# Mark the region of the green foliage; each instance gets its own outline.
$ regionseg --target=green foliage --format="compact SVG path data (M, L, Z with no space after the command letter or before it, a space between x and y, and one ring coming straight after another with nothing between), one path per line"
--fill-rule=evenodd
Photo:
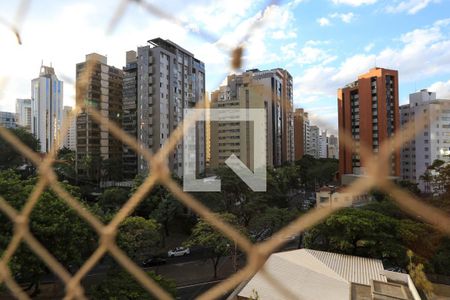
M113 159L109 158L111 159L102 160L101 164L101 168L102 180L107 181L121 181L123 178L122 165L122 161L117 159Z
M249 227L254 231L260 231L266 229L268 229L272 234L283 228L298 217L300 215L298 211L294 209L270 207L257 216L259 218L255 218Z
M139 216L152 218L162 225L162 229L166 237L170 235L169 229L172 222L183 214L183 205L166 190L164 186L157 184L152 190L143 200L137 208L135 214ZM143 182L145 178L139 174L134 180L133 186L130 193L130 196L137 191L137 190Z
M435 191L440 195L445 198L450 199L450 164L446 164L448 165L442 165L438 168L436 169L437 173L437 175L433 177L432 181L432 185Z
M192 234L189 239L185 244L186 247L190 247L197 246L211 249L215 256L211 258L213 263L214 271L214 278L218 277L217 276L217 267L219 262L222 257L230 254L234 244L234 242L230 240L214 227L204 220L200 220L194 227L192 231ZM241 227L238 223L237 217L235 215L228 213L223 213L221 214L216 214L217 217L226 222L235 228L245 234L245 229Z
M397 183L399 186L405 190L406 190L415 195L420 195L421 193L421 192L418 186L418 183L414 183L410 181L404 180L402 180Z
M336 174L338 170L338 160L326 158L316 159L309 155L305 155L302 159L296 162L296 164L299 168L298 175L302 184L304 188L310 191L314 191L316 186L322 186L330 183L334 181Z
M431 266L434 268L433 272L437 274L441 274L443 275L450 276L450 238L446 237L443 237L435 253L432 257L430 261Z
M117 243L120 248L126 252L129 257L135 261L143 260L146 257L148 257L158 244L160 240L159 229L159 224L157 224L155 220L150 219L148 220L141 217L129 217L124 220L124 222L120 225L117 237Z
M27 162L25 158L10 144L2 138L0 136L0 170L3 169L16 168L22 165ZM39 142L34 136L23 128L17 128L15 129L8 129L12 133L23 143L31 149L35 151L39 151L40 147Z
M99 205L105 213L114 213L118 211L125 203L129 198L129 191L125 189L113 187L114 188L109 188L103 191L102 195L98 198Z
M408 215L396 205L396 203L387 199L379 201L373 201L368 203L362 207L362 209L367 210L373 211L384 215L390 217L399 219L403 219L408 218Z
M169 225L175 218L177 216L182 215L183 207L180 202L170 195L165 196L160 199L153 199L153 201L156 201L156 208L151 212L150 216L158 221L162 225L165 235L169 237Z
M416 287L421 290L426 294L427 298L433 298L433 285L427 278L424 271L424 265L421 263L416 263L412 260L414 260L414 254L411 250L407 250L407 255L410 261L407 267L407 268L412 279L413 280Z
M107 275L106 279L102 280L102 282L90 288L88 292L90 299L102 300L106 299L113 300L120 300L125 299L132 300L157 299L146 290L127 272L120 270L112 269ZM154 281L175 298L176 294L176 286L173 280L166 279L160 275L158 275L153 272L146 272Z
M316 226L308 232L305 239L306 247L334 252L382 259L387 265L400 266L406 266L407 259L405 255L407 249L417 249L423 252L431 247L431 242L426 240L432 230L427 225L407 219L403 219L399 220L371 210L365 210L349 208L341 211L329 217L322 223Z
M72 183L76 182L76 172L75 167L76 155L75 151L69 149L65 147L58 151L57 158L54 164L54 169L60 181L66 180Z
M63 265L69 269L77 269L95 249L97 242L97 237L92 229L66 204L52 192L46 189L41 195L30 216L29 227L31 232L55 257ZM15 276L19 276L21 280L38 286L42 277L49 270L46 266L25 244L21 244L10 262L11 271ZM34 188L37 178L30 178L22 181L17 173L9 171L0 172L0 186L1 196L16 209L22 209L28 197ZM0 214L0 252L4 251L12 237L13 227L11 222L4 214ZM64 184L63 186L76 197L76 189Z

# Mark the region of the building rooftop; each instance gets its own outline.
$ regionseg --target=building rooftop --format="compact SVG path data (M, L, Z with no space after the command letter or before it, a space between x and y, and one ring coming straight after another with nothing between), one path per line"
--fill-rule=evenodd
M154 46L158 46L163 48L174 53L175 49L177 49L193 57L194 57L194 54L188 51L182 47L175 43L170 40L166 39L163 39L159 37L149 40L148 39L148 43Z
M286 299L287 292L296 298L305 300L326 299L353 299L357 300L392 299L419 300L420 298L412 283L408 281L410 275L385 271L381 260L307 249L296 250L272 254L264 265L264 269L272 279L268 279L260 271L250 280L235 291L229 299L249 299L256 291L261 299ZM284 291L280 289L278 285L284 286ZM274 283L275 279L279 283ZM392 278L396 279L395 283Z

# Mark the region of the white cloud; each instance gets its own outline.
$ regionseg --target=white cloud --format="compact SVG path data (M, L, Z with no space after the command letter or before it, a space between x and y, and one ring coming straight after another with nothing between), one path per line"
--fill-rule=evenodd
M435 0L405 0L407 1L402 1L394 5L390 5L386 7L386 11L390 13L395 13L406 12L409 14L415 14L420 11L424 9L430 4L434 2L438 2Z
M351 23L352 21L355 17L354 13L351 12L347 13L334 13L329 16L333 18L337 18L341 19L342 22L347 23Z
M318 22L320 26L327 26L331 25L331 24L330 20L324 17L317 19L317 23Z
M387 48L376 54L357 54L347 58L338 66L320 64L312 65L304 70L302 74L294 77L294 94L297 100L296 104L312 111L310 116L313 123L323 128L336 128L337 109L316 111L307 107L327 107L336 104L337 89L356 79L358 75L367 71L375 65L399 70L400 83L419 79L424 79L431 76L450 74L450 36L443 34L448 32L449 21L441 20L427 28L415 30L405 34L400 37L401 46L397 48ZM450 80L446 82L437 82L427 89L437 91L438 97L445 98L450 98Z
M436 94L437 98L444 99L450 99L450 80L446 81L448 82L443 81L439 81L435 83L428 87L428 90L431 91L436 92Z
M450 40L449 31L450 21L441 20L426 28L417 29L402 35L399 39L400 46L395 48L388 47L375 54L360 53L347 58L338 66L319 64L313 65L305 69L303 73L294 78L294 95L306 95L312 99L332 99L336 99L337 89L356 79L359 74L366 72L376 64L377 66L399 70L400 83L409 82L434 76L441 76L450 74ZM439 90L443 97L448 94L450 82L439 82L429 88Z
M213 1L199 0L194 3L178 0L168 0L164 6L165 11L178 13L178 18L189 24L192 31L196 28L204 28L221 39L216 42L206 40L184 28L151 15L132 2L112 35L106 35L106 27L118 2L114 1L100 0L95 2L80 0L76 2L59 2L49 9L43 4L36 3L24 25L23 34L24 46L18 46L14 35L3 26L0 26L0 43L3 52L0 58L0 80L9 79L6 88L2 90L0 105L0 110L14 111L15 98L30 97L30 81L38 75L41 59L47 64L52 62L56 72L74 80L76 63L84 61L84 54L97 52L108 56L108 64L121 68L125 61L125 52L146 44L147 40L156 37L168 38L190 51L207 65L207 86L215 88L221 78L229 72L230 49L214 46L220 42L231 47L243 38L253 22L262 14L264 21L263 25L255 30L246 44L245 57L249 66L258 66L267 62L280 60L279 53L271 51L270 41L274 39L290 40L296 36L295 20L290 8L296 3L280 6L272 5L263 12L259 11L262 1L241 0L221 1ZM69 105L73 104L74 89L66 80L64 91L64 103Z
M344 4L352 6L357 6L373 4L377 2L377 0L333 0L331 1L335 4Z
M350 12L348 13L337 13L329 14L328 17L323 17L319 18L316 20L319 24L321 26L328 26L332 25L332 23L330 19L338 19L345 23L351 23L354 19L356 17L354 13Z
M375 45L374 43L370 43L364 47L364 51L366 52L370 52L373 48Z

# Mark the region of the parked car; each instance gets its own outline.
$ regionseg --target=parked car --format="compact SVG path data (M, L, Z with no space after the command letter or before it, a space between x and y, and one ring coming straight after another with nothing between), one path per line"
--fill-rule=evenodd
M144 267L148 267L157 266L163 265L167 263L167 260L159 257L152 257L142 262L142 266Z
M172 257L185 256L190 254L190 250L191 249L182 247L178 247L174 249L168 251L168 257Z

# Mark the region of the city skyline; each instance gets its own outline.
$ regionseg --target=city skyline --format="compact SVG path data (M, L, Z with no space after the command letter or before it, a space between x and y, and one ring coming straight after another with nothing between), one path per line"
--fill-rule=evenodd
M406 103L410 93L425 88L436 92L439 98L448 98L450 61L446 50L450 41L448 30L450 19L446 19L445 12L450 3L446 1L405 1L388 4L383 1L302 1L294 0L271 6L264 11L265 26L255 31L247 46L245 69L257 68L268 69L275 67L286 68L294 77L294 105L310 112L310 118L321 127L333 133L337 128L336 89L374 65L399 70L400 88L400 104ZM206 66L206 87L208 91L215 90L225 77L229 61L229 51L224 51L201 39L198 35L171 23L148 15L135 5L130 5L120 23L111 35L106 35L106 27L118 3L102 1L93 3L68 1L48 6L44 1L38 4L33 3L23 28L24 46L18 46L13 35L4 27L0 27L0 42L5 45L1 77L10 76L10 80L3 93L0 110L14 111L15 98L29 98L29 81L43 60L45 64L53 63L63 81L74 80L76 62L80 61L86 53L96 52L107 55L111 65L120 68L124 63L124 53L142 41L158 36L169 39L191 50ZM251 22L261 14L262 1L241 1L237 3L207 3L203 1L187 4L169 1L164 9L173 12L170 8L178 7L174 14L190 24L192 28L205 27L215 35L221 37L220 41L232 45L243 35ZM64 96L66 105L73 105L73 83L67 82ZM4 17L11 15L18 3L1 3ZM46 37L36 33L48 29L49 24L57 24L53 35ZM28 53L21 61L10 59L21 53ZM395 28L388 25L393 20L397 21ZM40 38L39 47L33 40ZM26 24L34 21L35 25L31 27ZM239 4L240 10L232 9ZM147 27L152 30L141 30Z

